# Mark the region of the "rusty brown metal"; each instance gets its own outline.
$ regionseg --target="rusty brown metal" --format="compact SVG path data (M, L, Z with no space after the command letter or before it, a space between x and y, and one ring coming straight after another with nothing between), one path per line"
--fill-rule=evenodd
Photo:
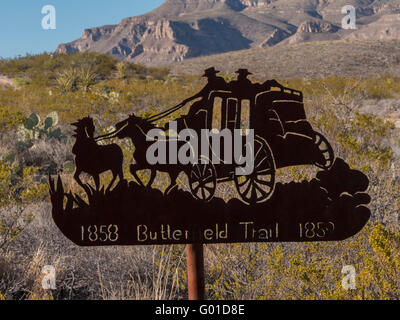
M187 262L188 284L188 290L189 300L205 300L205 292L204 269L204 259L203 244L188 244L186 247Z
M143 118L132 114L113 126L117 129L108 135L95 136L96 128L94 119L88 116L73 122L75 143L72 149L76 166L74 178L86 194L88 201L82 200L81 195L64 189L60 174L56 181L50 176L49 181L53 220L66 237L79 246L156 245L267 242L304 242L343 241L360 232L371 218L371 212L367 206L372 200L368 194L369 180L365 174L350 167L344 159L336 158L332 146L322 134L315 131L307 120L302 92L282 86L274 80L268 80L263 84L253 83L245 77L251 73L245 69L238 69L238 79L227 84L224 79L214 76L219 72L211 67L203 74L212 81L198 94L175 107L150 118ZM253 134L239 137L242 152L251 144L254 158L245 156L247 170L254 170L246 176L241 160L229 161L209 161L209 153L227 155L237 147L224 138L224 145L206 139L204 148L204 130L220 129L229 131L234 142L236 129L242 132L244 122ZM177 133L184 129L190 129L194 139L161 139L166 153L164 163L148 163L146 150L150 151L150 144L157 149L148 139L150 131L164 132L167 128ZM282 183L278 181L277 169L311 164L321 169L307 181ZM193 297L198 297L202 284L202 249L197 245L188 247ZM134 151L133 164L129 167L133 180L128 180L124 175L124 154L118 143L99 145L98 140L130 138ZM203 100L194 102L187 114L168 122L168 126L158 127L153 123L201 95ZM216 197L217 184L229 181L235 184L238 196L228 200ZM168 173L170 185L163 191L151 188L158 173ZM175 159L187 148L191 150L190 161L179 162ZM146 186L136 172L146 169L152 171ZM176 183L177 177L184 173L189 184L181 189ZM112 170L113 178L108 186L101 178L101 173ZM91 176L95 186L83 183L79 177L83 172ZM221 117L213 119L215 104L221 112ZM243 119L246 103L250 109L247 113L247 120Z

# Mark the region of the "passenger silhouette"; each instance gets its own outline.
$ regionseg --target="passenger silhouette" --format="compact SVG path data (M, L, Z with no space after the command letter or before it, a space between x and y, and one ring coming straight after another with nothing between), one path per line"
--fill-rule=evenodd
M252 83L247 77L253 74L246 69L240 69L234 72L238 74L237 80L232 81L229 83L229 87L232 92L237 95L241 97L251 94L254 89L254 85Z
M254 94L255 90L259 92L266 91L270 91L272 87L285 88L274 79L268 80L261 84L253 84L247 77L253 74L246 69L240 69L235 72L239 75L238 76L237 80L231 81L229 84L230 90L236 94L243 97L249 94Z
M178 119L176 119L178 127L178 132L183 129L190 128L196 130L200 130L206 127L207 119L207 113L208 111L210 94L214 91L221 90L229 90L226 81L221 77L216 76L220 71L214 70L216 68L212 67L205 70L205 72L202 77L207 77L208 82L204 88L200 92L189 98L184 100L179 106L183 106L192 101L196 99L201 98L201 99L192 104L188 113L188 114Z

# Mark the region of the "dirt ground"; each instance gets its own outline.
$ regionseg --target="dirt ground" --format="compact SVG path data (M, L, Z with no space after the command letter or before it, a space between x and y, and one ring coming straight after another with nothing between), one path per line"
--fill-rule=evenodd
M14 88L16 87L13 81L9 78L5 76L1 75L0 76L0 85L6 85L10 86Z

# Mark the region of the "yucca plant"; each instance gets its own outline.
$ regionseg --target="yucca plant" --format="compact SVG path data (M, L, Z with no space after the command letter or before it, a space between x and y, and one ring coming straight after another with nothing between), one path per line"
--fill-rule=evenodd
M78 69L72 68L70 68L59 73L56 79L58 85L62 92L72 92L77 90L77 88L79 77L77 70Z
M128 76L127 64L123 62L120 62L116 64L117 73L116 71L117 78L123 80L127 78Z
M84 92L88 92L91 86L92 86L96 83L97 75L93 70L93 68L91 67L82 67L79 71L79 79L82 89Z

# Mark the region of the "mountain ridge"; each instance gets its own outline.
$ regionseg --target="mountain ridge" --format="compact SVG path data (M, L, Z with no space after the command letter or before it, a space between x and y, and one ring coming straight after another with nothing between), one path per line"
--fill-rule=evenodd
M391 38L400 38L400 2L391 0L228 0L166 0L161 6L146 14L134 17L125 18L118 24L85 29L81 38L59 46L55 52L68 53L88 51L97 51L110 54L119 60L151 65L158 65L181 61L185 59L259 47L268 47L283 43L293 44L310 41L350 39L354 32L354 39L366 39L370 33L381 39L385 37L386 22L378 22L386 15L391 15L395 25L389 32ZM341 13L341 8L347 4L355 5L357 12L359 30L342 30L341 21L345 15ZM361 32L365 27L373 30Z

